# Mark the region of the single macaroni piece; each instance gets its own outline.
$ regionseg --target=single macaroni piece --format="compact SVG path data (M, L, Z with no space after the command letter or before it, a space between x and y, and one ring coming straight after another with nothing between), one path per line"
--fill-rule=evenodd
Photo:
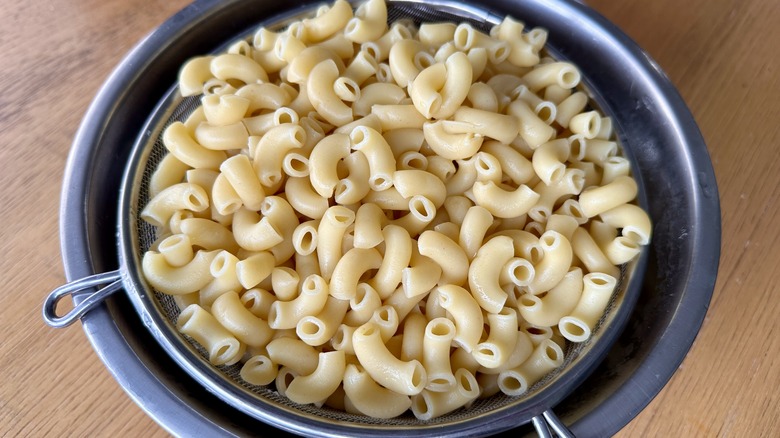
M410 413L423 422L494 396L520 397L561 366L573 343L588 342L602 320L609 324L609 304L652 234L651 217L637 202L639 188L616 137L614 119L601 112L582 83L587 71L546 51L547 32L509 16L482 32L469 23L421 22L392 16L385 0L331 1L306 18L289 21L284 29L258 28L251 36L231 42L224 52L190 58L179 71L179 92L196 106L161 130L164 155L141 192L140 218L154 229L153 241L140 260L144 279L154 291L169 295L181 311L176 327L212 364L229 366L246 387L263 386L294 402L385 420Z
M400 394L411 396L421 393L427 382L427 376L424 366L418 360L404 361L397 358L390 352L382 341L379 328L373 323L369 322L359 327L353 334L353 343L356 355L368 374L379 384Z

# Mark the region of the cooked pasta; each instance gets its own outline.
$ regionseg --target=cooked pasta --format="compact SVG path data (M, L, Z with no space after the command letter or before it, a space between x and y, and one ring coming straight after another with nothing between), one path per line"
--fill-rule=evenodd
M157 240L141 259L144 278L157 292L170 295L182 311L176 327L206 350L211 364L240 366L240 378L252 385L267 385L294 403L330 407L377 418L393 418L408 412L425 421L471 405L477 397L520 396L564 362L565 344L588 341L604 314L624 264L634 261L653 233L649 214L636 204L638 185L614 135L612 119L597 110L580 83L582 75L577 65L550 58L544 49L547 32L508 17L485 33L466 23L389 23L386 0L368 0L354 8L346 0L336 0L310 17L289 24L286 30L261 28L223 53L191 58L180 71L179 90L182 96L200 96L200 105L189 117L166 126L161 137L167 153L150 179L149 200L139 217L157 229Z

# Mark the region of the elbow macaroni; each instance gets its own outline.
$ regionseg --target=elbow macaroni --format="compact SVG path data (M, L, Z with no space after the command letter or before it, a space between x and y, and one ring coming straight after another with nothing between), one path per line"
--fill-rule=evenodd
M367 0L354 10L348 1L336 0L313 17L291 23L286 31L258 30L251 38L232 44L226 53L191 58L179 72L180 95L201 96L199 108L184 121L166 126L161 139L168 153L154 172L141 218L158 229L158 241L142 257L143 278L157 291L171 295L182 310L176 328L206 349L212 365L239 365L241 378L252 385L271 385L295 403L333 406L377 418L393 418L408 412L425 421L497 393L518 397L563 362L566 343L587 341L605 312L624 264L634 260L653 235L650 215L636 204L638 186L614 136L612 120L594 109L575 64L550 59L543 49L548 34L508 17L486 34L465 23L388 24L386 0Z

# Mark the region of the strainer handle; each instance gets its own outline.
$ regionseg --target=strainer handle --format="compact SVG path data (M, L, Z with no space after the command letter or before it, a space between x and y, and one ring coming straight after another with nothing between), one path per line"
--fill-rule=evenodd
M552 410L548 409L541 414L533 417L531 422L540 438L551 438L555 437L564 438L575 438L575 437L562 421L556 416Z
M122 287L121 275L119 270L107 272L93 275L68 283L53 290L46 298L43 305L43 319L49 325L56 328L62 328L70 325L80 318L88 311L103 301L107 297ZM80 292L104 284L108 284L89 295L72 309L64 315L58 316L56 312L57 303L63 298L68 295L74 295Z

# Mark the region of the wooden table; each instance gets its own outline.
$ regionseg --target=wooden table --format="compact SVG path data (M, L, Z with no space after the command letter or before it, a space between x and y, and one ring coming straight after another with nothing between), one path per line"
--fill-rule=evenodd
M698 121L708 145L718 181L722 205L723 237L720 271L709 313L691 352L665 389L621 432L619 436L776 436L780 431L780 346L777 266L780 262L780 122L780 8L771 1L644 0L640 1L591 0L587 2L624 30L654 57L680 91ZM58 235L59 196L65 162L74 134L91 99L114 66L137 41L189 2L132 0L108 2L95 0L24 1L8 0L0 4L0 225L0 273L4 284L0 317L0 432L7 436L163 436L167 433L130 400L100 362L78 326L63 330L50 329L41 319L40 308L45 293L64 282Z

